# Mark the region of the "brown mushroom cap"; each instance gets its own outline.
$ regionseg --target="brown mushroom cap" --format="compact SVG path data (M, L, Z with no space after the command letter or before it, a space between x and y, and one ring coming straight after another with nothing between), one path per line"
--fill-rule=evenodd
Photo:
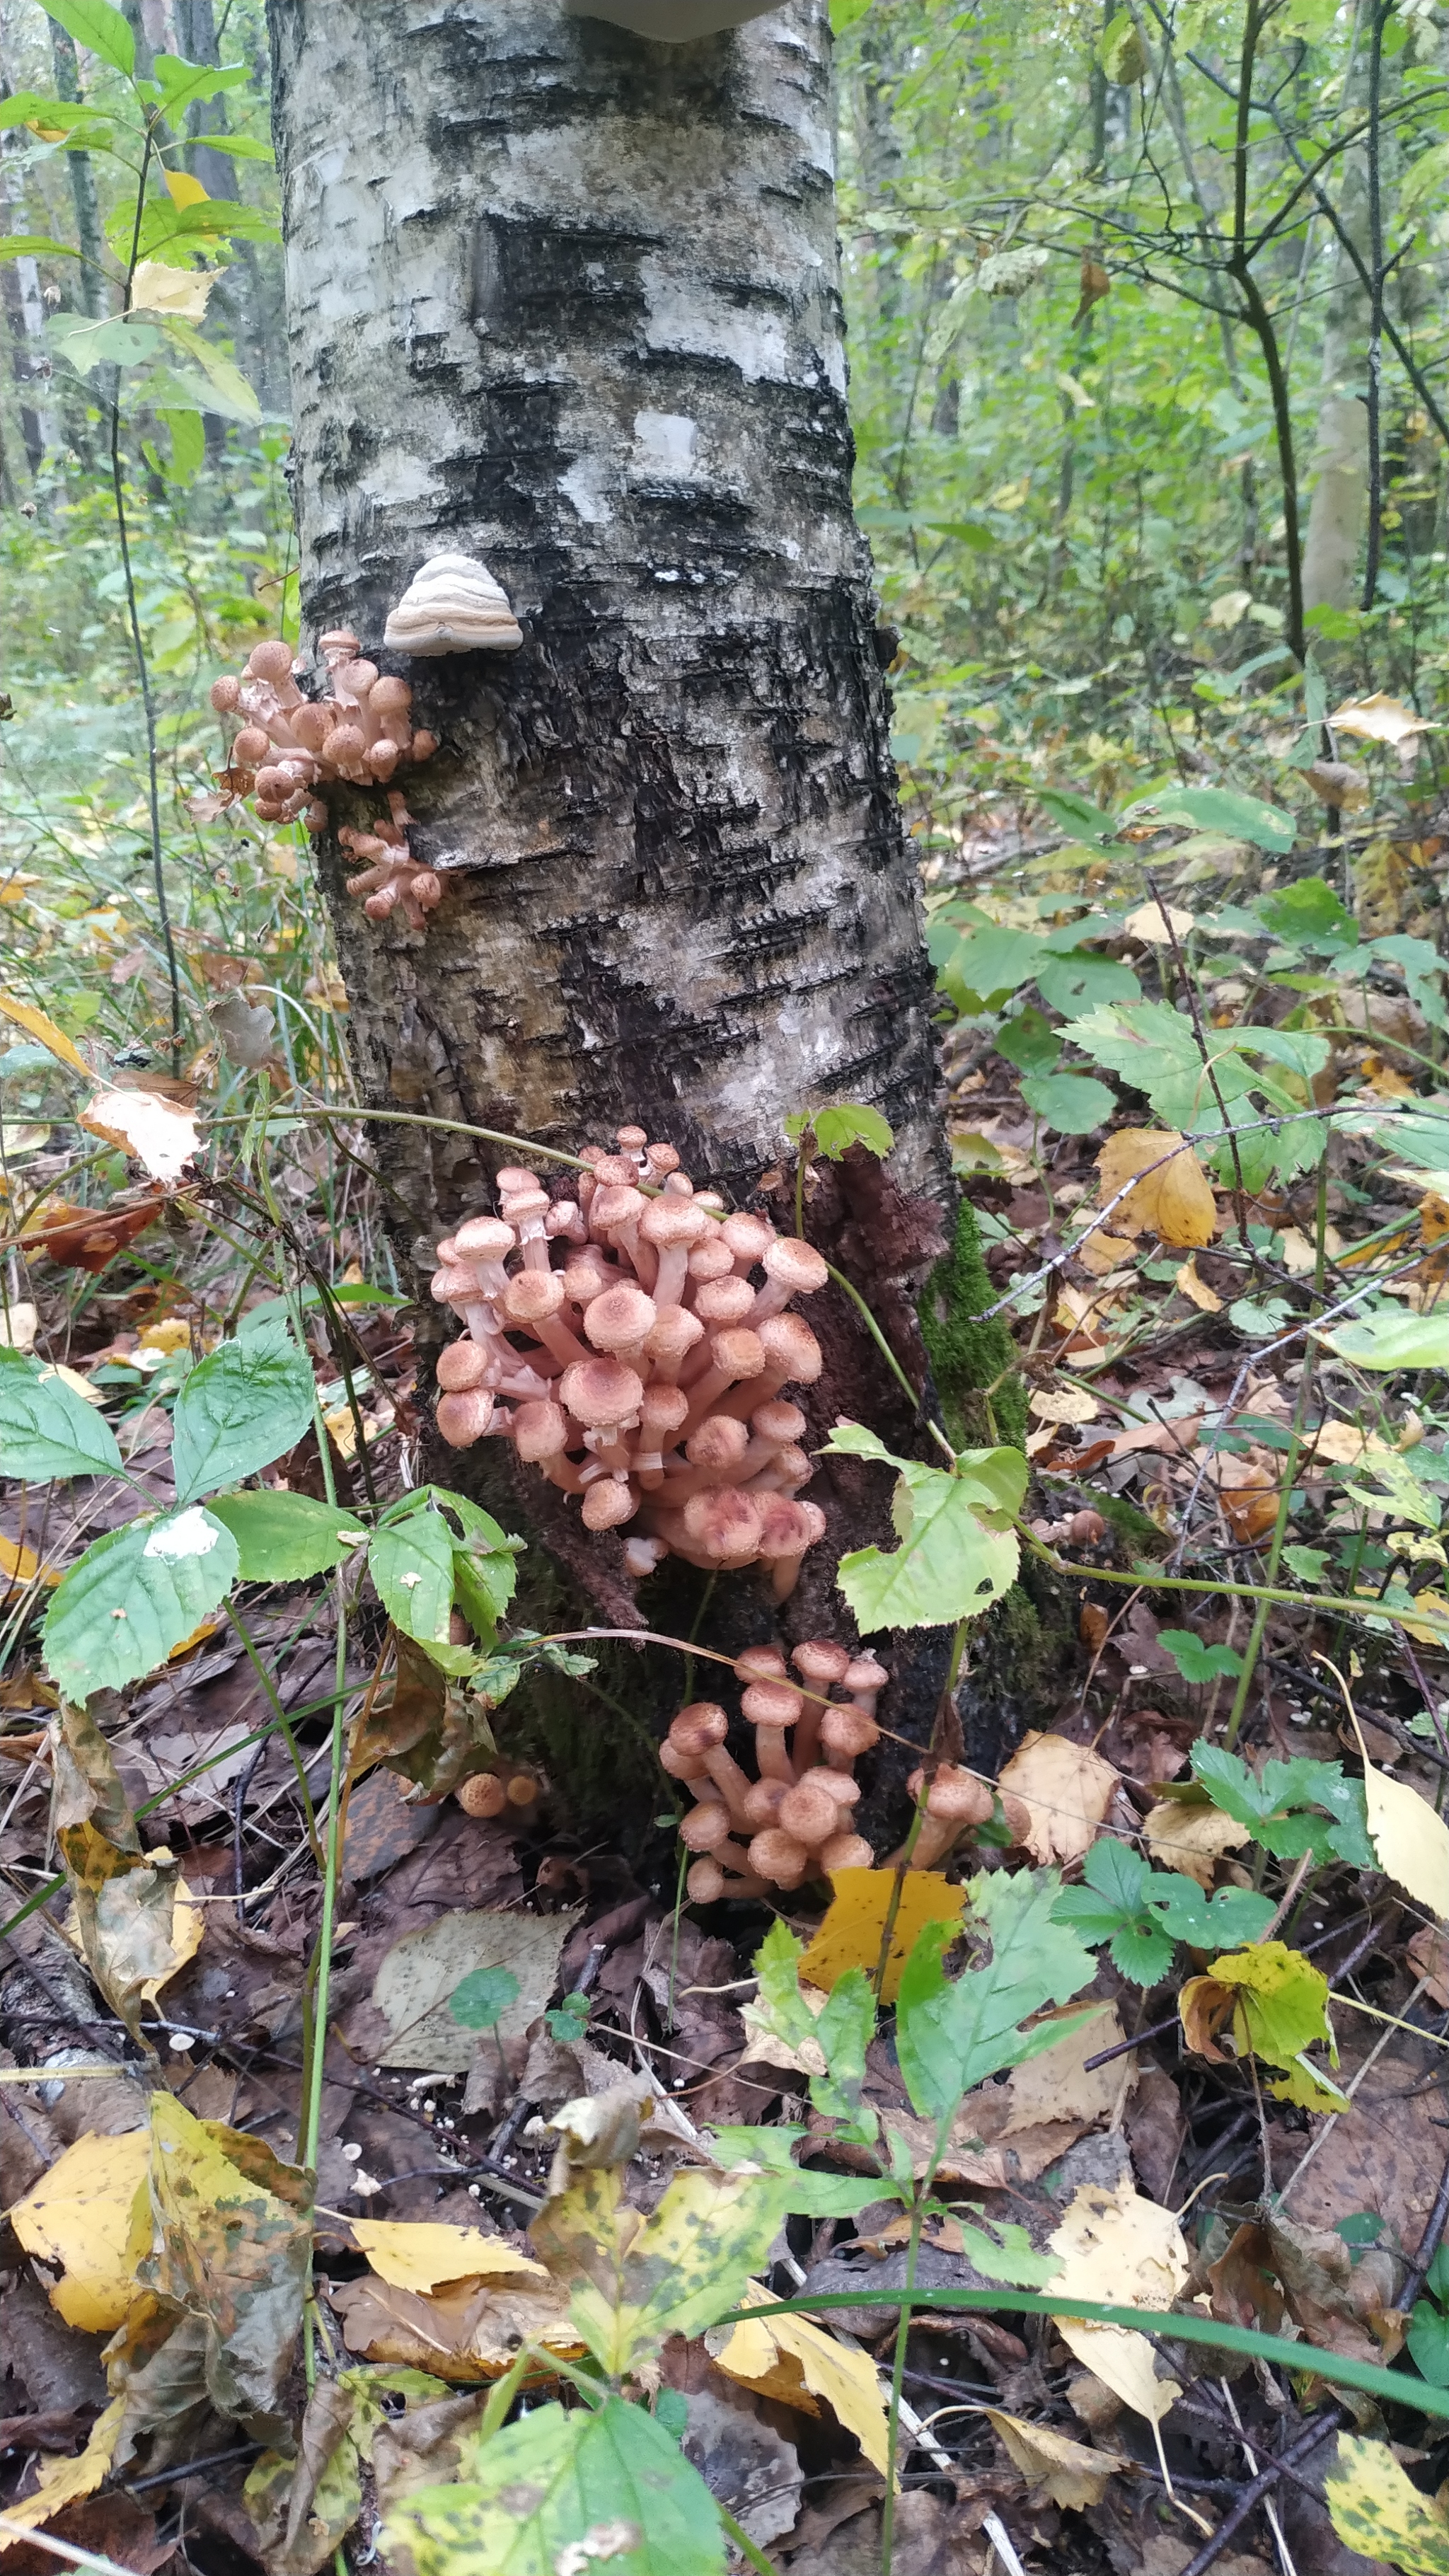
M776 1823L780 1804L790 1784L787 1780L767 1778L749 1786L740 1802L743 1821L755 1832Z
M479 1386L486 1375L490 1364L488 1351L465 1337L448 1345L439 1353L436 1365L437 1384L445 1392L459 1392Z
M485 1818L495 1817L502 1812L507 1800L507 1793L503 1782L495 1773L483 1772L466 1779L457 1790L457 1803L471 1816Z
M234 675L224 674L213 683L209 692L212 708L219 713L233 712L238 707L240 696L240 682Z
M266 762L272 749L270 736L259 726L249 724L241 728L233 740L232 749L233 762L253 769Z
M757 1337L766 1355L766 1364L792 1382L811 1385L819 1378L823 1365L823 1356L817 1339L810 1327L798 1316L786 1312L762 1320L757 1328Z
M755 1835L747 1848L751 1867L762 1877L786 1887L800 1883L810 1859L808 1848L780 1827L768 1827Z
M725 1742L729 1723L725 1710L718 1703L697 1702L688 1704L677 1713L670 1726L668 1740L681 1756L695 1756L701 1760L711 1750Z
M648 1204L639 1226L640 1238L659 1249L694 1242L713 1226L707 1213L696 1206L691 1198L671 1194L659 1196Z
M697 1283L733 1276L734 1262L727 1245L720 1240L719 1229L711 1222L709 1233L691 1249L688 1259L689 1277Z
M768 1558L800 1556L825 1535L826 1518L818 1506L789 1499L776 1493L760 1496L762 1523L759 1552Z
M612 1357L601 1357L590 1361L572 1363L563 1373L558 1387L564 1406L589 1428L613 1428L637 1414L644 1391L643 1381L633 1368Z
M842 1678L844 1687L853 1692L877 1692L887 1684L890 1675L874 1656L867 1653L851 1660Z
M690 1497L684 1507L684 1522L689 1535L708 1554L724 1560L748 1560L757 1550L762 1525L759 1507L746 1493L730 1488L712 1488Z
M733 1669L737 1678L744 1683L784 1681L788 1675L783 1652L774 1644L764 1644L746 1648L735 1661Z
M672 1436L683 1424L689 1412L689 1399L686 1391L672 1384L661 1383L646 1386L640 1408L641 1437L648 1436L661 1441Z
M820 1868L826 1875L848 1869L871 1869L874 1865L874 1851L862 1837L843 1831L825 1842L817 1856Z
M619 1230L641 1216L648 1203L636 1187L606 1184L597 1188L590 1204L589 1214L591 1227L598 1231L607 1232Z
M994 1794L989 1784L958 1766L943 1763L938 1770L928 1792L926 1803L927 1814L934 1819L962 1824L987 1822L994 1811ZM919 1801L925 1770L918 1769L909 1776L908 1787L911 1796Z
M879 1740L880 1731L874 1720L857 1708L833 1705L823 1712L820 1725L820 1740L829 1752L853 1761L872 1748Z
M532 1463L561 1454L568 1448L569 1431L567 1418L561 1406L549 1399L534 1399L520 1404L513 1414L513 1438L519 1459Z
M565 1290L562 1275L554 1271L534 1269L523 1271L510 1279L501 1299L502 1308L509 1321L521 1327L546 1320L558 1313L565 1301Z
M733 1380L745 1380L762 1374L767 1364L767 1352L760 1335L746 1327L734 1326L714 1334L710 1343L712 1364Z
M644 1347L648 1358L662 1365L677 1367L700 1340L704 1329L698 1319L683 1306L666 1304L657 1308L655 1321L646 1338Z
M686 1876L686 1891L692 1903L706 1905L717 1901L724 1892L728 1884L724 1872L712 1858L704 1856L694 1862Z
M654 1301L635 1283L625 1283L609 1289L591 1301L584 1312L583 1328L588 1341L599 1351L638 1350L659 1318Z
M600 1154L593 1163L596 1179L604 1186L634 1188L639 1176L637 1164L625 1154Z
M754 1305L754 1294L747 1281L731 1275L705 1281L698 1286L693 1301L694 1311L708 1329L741 1324Z
M784 1681L772 1678L750 1682L744 1691L741 1704L744 1716L752 1724L769 1728L784 1728L794 1725L799 1719L804 1705L800 1693Z
M538 1174L526 1167L505 1166L500 1168L495 1177L495 1185L500 1194L511 1195L526 1191L530 1192L539 1190L541 1186Z
M799 1442L807 1428L807 1418L801 1409L787 1400L775 1399L757 1408L750 1418L751 1429L760 1439L783 1445Z
M763 1265L769 1278L793 1295L813 1293L824 1285L829 1275L828 1265L821 1254L804 1239L781 1237L772 1242L763 1255Z
M491 1392L477 1388L441 1394L436 1407L435 1418L440 1436L452 1447L462 1448L470 1446L489 1431L496 1400Z
M639 1499L626 1479L607 1477L592 1482L584 1493L581 1514L585 1526L597 1532L620 1526L634 1516Z
M714 1415L706 1417L686 1443L684 1452L691 1464L722 1475L739 1465L748 1446L749 1436L746 1426L736 1416Z
M729 1248L734 1259L754 1263L763 1259L769 1248L777 1239L773 1226L760 1217L743 1213L736 1213L726 1218L718 1227L718 1233Z
M466 1220L457 1230L453 1239L460 1257L471 1260L499 1261L515 1247L516 1239L513 1227L494 1217L478 1216Z
M290 646L279 640L266 640L253 647L246 666L248 673L265 680L276 686L291 678L293 657Z
M812 1847L824 1842L841 1829L840 1814L834 1799L811 1779L807 1778L789 1789L780 1803L778 1825L803 1844Z
M680 1838L689 1850L697 1852L710 1852L729 1839L732 1831L732 1820L727 1807L719 1800L709 1800L700 1803L682 1818L679 1827Z

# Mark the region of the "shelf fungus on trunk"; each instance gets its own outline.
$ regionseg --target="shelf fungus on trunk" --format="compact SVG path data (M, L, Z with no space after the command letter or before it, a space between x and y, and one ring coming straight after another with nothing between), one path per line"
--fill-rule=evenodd
M446 552L425 561L386 620L383 640L390 649L416 657L433 657L479 650L514 651L525 640L503 589L482 562L462 554Z
M438 747L434 734L412 726L412 690L403 679L382 675L375 664L360 656L358 637L349 629L337 629L318 639L326 675L324 693L311 698L298 682L307 672L284 641L270 638L254 647L240 677L225 674L212 685L209 701L217 714L241 717L227 769L217 774L225 802L252 797L259 820L289 823L305 815L310 831L323 832L330 818L317 790L340 781L357 786L386 786L401 764L425 762Z
M695 1903L795 1888L838 1870L873 1866L873 1848L852 1829L852 1812L860 1796L853 1763L879 1741L874 1707L889 1674L871 1654L856 1655L826 1639L797 1645L791 1658L800 1680L791 1681L783 1653L773 1645L746 1649L733 1666L743 1686L741 1713L755 1731L757 1777L752 1782L726 1749L729 1721L725 1709L714 1702L695 1702L677 1712L661 1750L661 1764L669 1776L691 1790L698 1802L681 1821L681 1840L696 1857L687 1876L687 1892Z
M534 1172L510 1167L498 1173L499 1215L471 1217L438 1244L432 1295L463 1317L466 1335L439 1354L437 1430L453 1448L501 1435L559 1489L579 1499L583 1523L594 1532L633 1525L623 1547L628 1573L639 1579L673 1553L711 1572L766 1566L777 1602L792 1591L804 1554L825 1534L824 1512L797 1496L814 1471L800 1444L806 1418L782 1391L819 1378L820 1344L789 1302L824 1285L828 1266L809 1243L781 1236L761 1217L726 1213L716 1193L696 1192L674 1149L631 1127L618 1130L618 1153L587 1150L575 1195L550 1198Z

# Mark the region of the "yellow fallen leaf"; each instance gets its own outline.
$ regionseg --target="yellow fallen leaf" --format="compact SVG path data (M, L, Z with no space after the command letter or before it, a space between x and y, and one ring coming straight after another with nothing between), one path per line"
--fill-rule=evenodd
M31 1302L11 1301L7 1311L0 1312L0 1345L25 1353L33 1352L38 1326L38 1308Z
M1341 2433L1338 2441L1335 2473L1324 2480L1324 2496L1337 2537L1349 2549L1373 2564L1388 2563L1411 2576L1449 2576L1449 2519L1438 2500L1416 2488L1386 2442Z
M822 1922L799 1963L800 1978L830 1992L850 1967L861 1967L873 1976L878 1962L887 1913L896 1884L896 1874L892 1869L850 1870L831 1873L832 1901ZM965 1891L937 1872L908 1871L902 1884L881 2001L894 2003L904 1965L923 1927L931 1921L958 1922L965 1911Z
M344 1461L350 1462L357 1450L356 1427L351 1407L345 1403L323 1413L323 1421L335 1448Z
M1098 1418L1099 1406L1095 1397L1085 1388L1067 1386L1034 1392L1029 1399L1029 1411L1041 1421L1054 1424L1086 1424Z
M175 1882L169 1941L170 1957L168 1963L157 1976L146 1980L140 1987L141 1999L154 2005L162 1989L197 1954L206 1928L204 1908L179 1872Z
M414 2292L428 2292L440 2284L503 2275L520 2280L547 2280L546 2267L479 2229L432 2222L391 2222L357 2219L351 2229L375 2274L391 2285Z
M41 1372L42 1382L52 1377L57 1378L85 1401L97 1407L104 1405L104 1394L91 1383L82 1373L64 1363L53 1363Z
M1356 1714L1351 1711L1363 1758L1366 1819L1369 1834L1383 1871L1441 1922L1449 1920L1449 1825L1414 1788L1390 1778L1370 1761Z
M1078 2295L1088 2302L1168 2309L1187 2276L1190 2259L1176 2218L1123 2181L1112 2192L1092 2183L1079 2186L1048 2243L1062 2264L1051 2285L1053 2295ZM1157 2375L1153 2345L1145 2334L1058 2316L1057 2329L1076 2356L1130 2408L1158 2423L1182 2391L1175 2380Z
M1440 729L1403 702L1381 691L1363 698L1349 701L1325 720L1336 731L1395 746L1419 733Z
M1136 1245L1130 1237L1118 1235L1095 1228L1084 1234L1076 1248L1076 1253L1086 1269L1096 1278L1105 1278L1136 1256Z
M1211 1242L1216 1226L1216 1202L1207 1176L1178 1131L1123 1129L1110 1136L1096 1159L1104 1203L1138 1173L1144 1175L1113 1214L1114 1221L1127 1234L1151 1230L1165 1243L1185 1249L1201 1248Z
M89 2333L109 2333L122 2323L137 2292L128 2246L133 2205L148 2175L150 2132L144 2127L121 2135L82 2134L7 2215L24 2250L46 2263L63 2267L63 2276L50 2291L51 2302L68 2324Z
M59 1570L49 1567L42 1569L34 1550L16 1544L0 1533L0 1571L11 1583L26 1585L38 1579L45 1587L57 1587L63 1578Z
M1170 932L1158 904L1154 901L1141 906L1123 920L1122 929L1127 935L1147 944L1170 946L1174 935L1180 941L1196 927L1195 917L1190 913L1169 904L1167 911Z
M191 321L204 319L210 294L220 273L177 269L147 258L136 264L132 280L130 301L133 309L144 309L173 314Z
M1387 1451L1387 1444L1375 1435L1364 1432L1354 1425L1332 1420L1321 1425L1310 1435L1309 1446L1316 1460L1343 1465L1357 1465L1369 1450Z
M1004 1811L1017 1841L1023 1843L1038 1863L1068 1862L1080 1858L1092 1844L1120 1778L1115 1768L1089 1748L1059 1735L1031 1731L998 1776Z
M39 2531L65 2507L95 2494L108 2474L128 2403L124 2395L115 2397L96 2420L84 2449L75 2458L51 2458L41 2467L37 2489L21 2501L5 2507L6 2530L0 2530L0 2553L6 2552L23 2533Z
M24 1030L34 1040L73 1069L89 1077L90 1070L73 1043L47 1014L0 989L0 1014Z
M1189 1298L1194 1305L1204 1312L1214 1313L1222 1310L1223 1301L1211 1287L1197 1273L1195 1256L1190 1256L1176 1274L1175 1287Z
M77 1123L139 1161L151 1178L167 1183L175 1181L199 1148L194 1111L158 1094L142 1090L108 1090L94 1094Z
M186 172L163 169L162 178L174 205L183 208L208 201L208 192L198 180Z
M1110 2477L1128 2462L1109 2457L1049 2428L988 2407L985 2414L1032 2491L1043 2492L1060 2508L1079 2511L1102 2503Z
M1210 1805L1192 1806L1174 1801L1161 1801L1150 1810L1142 1826L1143 1840L1153 1861L1161 1867L1190 1876L1205 1889L1212 1886L1215 1863L1224 1852L1239 1847L1251 1840L1249 1829Z
M168 1355L182 1349L189 1349L191 1342L191 1328L183 1318L171 1315L143 1328L138 1337L139 1347Z
M867 2354L838 2343L803 2316L772 2316L773 2300L768 2292L752 2284L745 2298L759 2312L733 2328L716 2358L717 2366L729 2376L751 2387L758 2396L772 2398L811 2414L819 2411L811 2400L823 2399L842 2426L855 2436L867 2460L884 2473L889 2455L887 2414L875 2366Z

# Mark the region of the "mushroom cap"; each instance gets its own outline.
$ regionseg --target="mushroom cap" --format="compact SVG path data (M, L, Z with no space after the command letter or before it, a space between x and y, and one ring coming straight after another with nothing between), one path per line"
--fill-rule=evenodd
M707 1218L711 1230L691 1250L687 1260L690 1279L698 1282L720 1279L734 1275L734 1261L727 1245L722 1241L718 1227Z
M684 1507L684 1522L689 1535L708 1554L727 1561L748 1562L758 1549L762 1523L760 1509L751 1496L732 1488L710 1488L690 1497Z
M469 1815L482 1818L494 1817L501 1813L508 1799L504 1782L493 1772L481 1772L463 1781L456 1792L457 1802Z
M662 1766L670 1777L687 1781L696 1781L706 1778L701 1757L696 1754L682 1754L667 1736L660 1748L659 1756Z
M823 1356L817 1339L810 1327L798 1316L786 1312L763 1320L757 1328L758 1338L765 1352L768 1366L793 1382L810 1385L819 1378L823 1365Z
M636 1283L626 1282L609 1289L589 1303L584 1312L583 1327L587 1339L596 1349L606 1352L639 1349L656 1322L658 1311L654 1302Z
M591 1228L605 1232L618 1230L642 1215L648 1203L641 1192L631 1185L603 1183L596 1189L590 1204L589 1213Z
M795 1444L785 1444L778 1449L772 1463L772 1479L781 1485L796 1488L810 1481L815 1473L814 1463L806 1452Z
M422 565L387 618L383 639L391 648L424 658L477 649L515 650L524 640L503 589L482 562L463 554L446 553L430 558Z
M678 1365L702 1337L704 1329L698 1318L681 1305L666 1305L656 1308L656 1318L646 1338L645 1351L651 1360L667 1365Z
M705 1856L694 1861L686 1877L686 1891L692 1903L704 1905L717 1901L725 1891L728 1883L723 1870L712 1858Z
M724 1743L728 1730L728 1719L724 1708L717 1703L695 1702L682 1707L671 1722L667 1739L680 1756L702 1759L711 1750Z
M585 1526L594 1531L602 1531L619 1526L633 1516L638 1507L638 1497L627 1478L611 1477L599 1479L589 1486L583 1497L581 1516Z
M369 692L369 711L376 716L394 712L405 712L411 708L412 690L407 682L396 676L379 676Z
M516 1226L532 1223L547 1216L551 1205L546 1192L537 1186L503 1194L501 1201L501 1213L508 1222Z
M540 1794L541 1782L528 1771L516 1770L508 1778L506 1786L506 1799L508 1804L517 1809L525 1809L537 1802Z
M496 1175L496 1186L500 1193L509 1194L525 1190L536 1190L541 1186L539 1175L532 1170L524 1167L505 1167L500 1168Z
M370 700L372 688L379 678L378 666L364 658L357 658L341 664L334 670L334 685L339 693Z
M824 1512L816 1505L794 1501L780 1495L766 1494L760 1498L762 1521L760 1553L767 1558L800 1556L824 1536L827 1524Z
M626 1154L599 1154L593 1165L595 1175L601 1186L632 1187L636 1186L639 1176L637 1162Z
M769 1247L776 1239L774 1228L764 1218L744 1213L736 1213L726 1218L718 1228L718 1232L736 1260L746 1260L753 1263L763 1259Z
M784 1728L794 1725L800 1718L804 1704L800 1694L787 1682L771 1678L751 1681L744 1691L741 1704L743 1716L752 1724L769 1728Z
M692 1243L712 1227L712 1221L706 1212L697 1208L692 1199L676 1195L660 1195L649 1203L640 1222L639 1231L641 1239L658 1248Z
M964 1824L988 1822L994 1810L994 1794L989 1784L958 1766L942 1763L930 1787L926 1802L927 1813L934 1819ZM914 1799L919 1800L924 1779L923 1768L910 1774L908 1789Z
M211 706L217 713L227 713L235 710L239 704L241 683L235 675L224 674L212 684L209 694Z
M868 1652L851 1660L842 1679L845 1688L853 1692L878 1691L886 1685L890 1677L888 1671Z
M646 1154L651 1170L657 1176L668 1176L679 1172L680 1157L676 1149L667 1143L650 1141L647 1145Z
M744 1822L753 1830L758 1831L776 1823L781 1802L790 1784L786 1780L766 1779L749 1786L740 1802Z
M589 1361L572 1363L563 1373L558 1387L564 1406L589 1428L613 1428L637 1414L644 1391L643 1382L636 1371L617 1359L602 1356Z
M737 1326L715 1333L710 1344L711 1358L714 1365L732 1380L743 1380L762 1374L767 1364L766 1349L759 1336L749 1328Z
M517 1455L526 1462L534 1463L563 1453L568 1447L569 1430L566 1416L561 1406L550 1399L530 1399L517 1407L513 1413L512 1434Z
M680 1821L679 1834L687 1849L697 1852L709 1852L731 1838L732 1822L728 1809L722 1801L712 1799L702 1802L687 1813Z
M477 1387L461 1391L444 1393L438 1400L435 1417L439 1434L450 1447L466 1448L485 1435L490 1426L496 1400L491 1392Z
M500 1261L515 1247L516 1237L513 1227L495 1216L477 1216L466 1220L457 1230L453 1238L459 1256L467 1260Z
M291 647L281 640L269 639L261 642L252 649L246 667L249 674L265 680L275 686L291 678L293 659Z
M879 1741L880 1731L874 1720L863 1711L849 1706L832 1705L823 1712L820 1727L820 1740L828 1751L852 1761L871 1749Z
M647 1129L634 1125L625 1125L616 1130L616 1141L623 1150L643 1151L647 1147L648 1140Z
M817 1785L842 1809L855 1806L862 1794L860 1785L846 1773L822 1767L810 1771L809 1778Z
M232 742L232 758L236 764L254 768L267 761L272 749L270 737L261 727L249 724L241 729ZM708 1217L701 1221L707 1225Z
M787 1400L775 1399L760 1407L750 1417L752 1430L759 1438L784 1446L800 1441L807 1428L807 1418L801 1409Z
M501 1300L503 1310L511 1323L523 1327L548 1319L557 1314L565 1302L565 1290L562 1274L549 1270L525 1269L509 1280Z
M607 1264L600 1247L589 1246L577 1252L566 1264L562 1274L567 1298L576 1305L586 1306L612 1284L616 1284L619 1274Z
M731 1274L703 1282L698 1286L693 1301L694 1310L706 1327L717 1328L741 1324L754 1305L754 1292L746 1281Z
M478 1386L483 1380L490 1365L489 1352L470 1339L462 1338L447 1345L438 1355L436 1366L437 1383L444 1392L454 1393Z
M785 1659L780 1649L771 1643L746 1648L735 1661L733 1669L736 1676L741 1682L768 1681L784 1681L787 1677Z
M641 1434L650 1434L661 1440L677 1431L686 1419L689 1411L689 1399L686 1391L667 1382L646 1387L640 1408Z
M763 1256L763 1265L769 1278L787 1288L791 1294L810 1294L825 1285L829 1275L829 1267L822 1255L804 1239L781 1237L773 1242Z
M749 1435L745 1424L735 1416L717 1415L707 1417L686 1442L685 1453L691 1464L724 1475L739 1464L748 1445Z
M817 1857L820 1868L826 1875L848 1869L871 1869L874 1865L874 1853L871 1845L860 1836L842 1831L828 1840L820 1848Z
M324 655L341 654L355 656L359 648L359 639L350 628L343 627L321 633L318 638L318 648Z
M366 745L360 728L348 721L333 726L328 736L327 755L333 764L340 767L359 762L365 757Z
M807 1848L781 1827L767 1827L753 1837L748 1847L750 1866L761 1876L783 1886L798 1884L805 1872L810 1856Z
M814 1847L841 1830L840 1812L834 1799L812 1780L808 1778L789 1788L780 1803L778 1823L788 1833L807 1846Z
M298 740L316 756L324 752L335 722L335 711L329 701L305 705L292 712L290 719L291 727Z

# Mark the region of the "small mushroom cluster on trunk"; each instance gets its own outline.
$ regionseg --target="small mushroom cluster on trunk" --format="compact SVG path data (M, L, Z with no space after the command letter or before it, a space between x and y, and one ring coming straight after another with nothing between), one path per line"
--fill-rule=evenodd
M329 813L315 791L340 780L356 786L385 786L401 764L426 761L438 747L435 735L412 727L412 689L403 679L381 675L375 663L359 657L358 638L348 629L323 633L318 642L327 675L327 694L310 699L299 685L291 647L274 638L255 645L240 678L227 674L213 684L209 698L218 715L238 714L242 722L231 746L231 766L220 777L234 796L254 796L259 819L289 823L305 814L311 831L325 830Z
M693 1792L698 1802L680 1823L681 1840L697 1857L687 1874L687 1894L698 1903L792 1889L837 1870L873 1866L872 1846L852 1830L852 1811L861 1793L853 1774L854 1761L878 1742L875 1705L889 1674L872 1655L856 1655L826 1639L797 1645L790 1656L800 1680L792 1683L782 1651L772 1646L747 1649L732 1667L743 1688L742 1714L755 1731L757 1778L752 1781L724 1747L729 1724L725 1709L714 1702L692 1702L675 1716L659 1755L666 1773Z
M761 1217L727 1213L716 1193L696 1192L674 1149L624 1127L614 1155L590 1148L574 1196L550 1199L534 1172L512 1167L498 1173L499 1215L471 1217L438 1245L432 1295L463 1318L466 1334L439 1354L437 1430L456 1449L500 1434L562 1492L579 1498L583 1523L594 1532L632 1525L623 1546L627 1572L641 1578L672 1553L711 1572L765 1565L775 1600L788 1597L805 1552L825 1534L824 1512L796 1497L814 1470L800 1443L806 1418L781 1390L818 1379L823 1361L816 1337L789 1302L824 1285L828 1265L809 1243L781 1236Z

